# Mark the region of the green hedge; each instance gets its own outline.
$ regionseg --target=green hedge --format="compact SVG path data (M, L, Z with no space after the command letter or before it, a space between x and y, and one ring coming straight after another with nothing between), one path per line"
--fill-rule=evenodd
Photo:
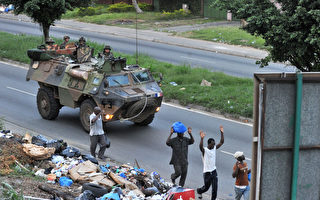
M125 12L134 11L134 7L131 5L126 4L126 3L121 2L119 3L113 4L109 6L107 10L109 11L107 12Z

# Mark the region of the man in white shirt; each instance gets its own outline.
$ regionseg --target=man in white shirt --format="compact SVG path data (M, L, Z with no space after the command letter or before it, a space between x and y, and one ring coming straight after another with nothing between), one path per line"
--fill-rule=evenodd
M104 155L105 151L107 147L107 144L106 144L102 121L102 113L100 107L96 107L95 106L94 111L90 116L90 151L92 156L95 157L96 157L95 151L98 143L100 146L99 152L98 154L98 158L105 160L106 158Z
M203 140L206 134L202 131L200 131L200 135L201 139L199 146L200 150L202 153L203 164L204 168L203 167L204 186L201 186L203 187L197 189L197 191L199 199L202 199L202 193L207 192L210 187L212 184L212 191L211 200L215 200L217 197L218 181L218 177L216 169L216 149L218 149L223 145L224 141L224 137L223 126L220 126L220 130L221 136L219 144L215 145L215 141L213 138L209 138L207 147L203 147Z

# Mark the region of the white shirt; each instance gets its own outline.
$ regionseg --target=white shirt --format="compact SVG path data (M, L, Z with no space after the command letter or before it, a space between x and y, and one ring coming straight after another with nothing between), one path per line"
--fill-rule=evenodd
M90 136L97 135L102 135L104 134L102 122L102 118L100 115L99 118L94 122L96 123L92 123L92 120L96 117L95 113L92 113L90 116Z
M211 150L206 147L204 147L204 154L202 158L203 160L203 173L207 172L211 172L215 170L216 168L216 147L215 145L213 149L211 149Z

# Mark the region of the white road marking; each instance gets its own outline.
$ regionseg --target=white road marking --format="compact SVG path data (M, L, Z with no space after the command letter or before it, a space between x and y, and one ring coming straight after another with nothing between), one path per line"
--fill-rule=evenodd
M211 64L215 63L213 61L203 60L204 59L192 58L183 56L179 56L182 58L192 60L203 62L206 62Z
M173 104L169 103L162 102L162 104L173 107L184 110L188 110L187 111L196 113L212 117L217 118L223 120L229 121L235 123L242 124L240 125L245 125L251 127L253 127L253 125L249 123L245 123L230 119L224 117L216 114L211 113L198 110L194 110L194 109L191 110L178 105ZM12 64L12 63L0 61L0 63L4 63L8 65L9 65L23 69L27 70L27 68L20 66ZM16 91L31 95L32 96L37 96L34 94L32 94L28 92L13 88L6 87L9 89L16 90ZM187 58L189 57L184 57Z
M221 150L219 151L228 155L234 156L234 154L226 151ZM251 159L246 157L246 161L247 160L251 161Z
M26 67L16 64L8 62L2 61L0 61L0 63L13 66L18 68L27 70L29 68L27 67Z
M15 88L7 86L6 88L19 92L25 94L36 97L36 95L28 92L26 91L25 91Z
M184 110L191 112L192 112L204 115L211 117L217 118L223 120L229 121L234 123L238 123L239 124L248 126L253 127L253 125L249 123L247 123L241 122L226 118L222 116L215 114L203 111L197 110L192 109L192 110L181 106L179 105L163 102L162 103L162 104L173 107Z

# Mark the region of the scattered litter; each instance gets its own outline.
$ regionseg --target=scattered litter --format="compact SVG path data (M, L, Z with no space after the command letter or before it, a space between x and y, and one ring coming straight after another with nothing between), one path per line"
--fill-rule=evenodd
M51 155L55 152L55 148L46 148L42 146L40 146L33 144L23 144L23 151L28 155L34 159L37 160L43 160L51 157Z
M179 90L185 90L187 88L182 87L184 88L180 88Z
M62 140L48 140L44 137L40 135L31 137L28 133L22 137L18 138L13 134L14 139L0 138L1 151L0 152L0 172L11 173L10 168L6 169L5 166L9 166L15 164L15 171L27 170L31 171L26 168L32 164L33 172L36 176L44 177L50 185L39 184L38 188L60 199L95 200L95 199L106 200L114 199L115 200L142 200L146 199L157 200L162 200L167 199L172 196L177 199L174 195L178 193L182 196L189 194L192 196L190 189L172 189L173 185L167 182L155 171L149 174L145 169L140 166L137 160L135 160L135 168L128 163L120 166L113 166L107 163L101 164L93 157L90 154L82 155L79 149L67 146ZM77 192L76 196L69 192L62 192L61 187L58 189L54 188L56 185L65 187L77 187ZM181 122L177 122L173 124L174 132L185 132L186 128ZM11 132L6 130L6 134ZM56 148L62 150L56 151Z
M179 85L175 82L170 82L171 85L175 86Z
M212 83L204 79L201 81L200 87L201 86L211 86L212 84Z

